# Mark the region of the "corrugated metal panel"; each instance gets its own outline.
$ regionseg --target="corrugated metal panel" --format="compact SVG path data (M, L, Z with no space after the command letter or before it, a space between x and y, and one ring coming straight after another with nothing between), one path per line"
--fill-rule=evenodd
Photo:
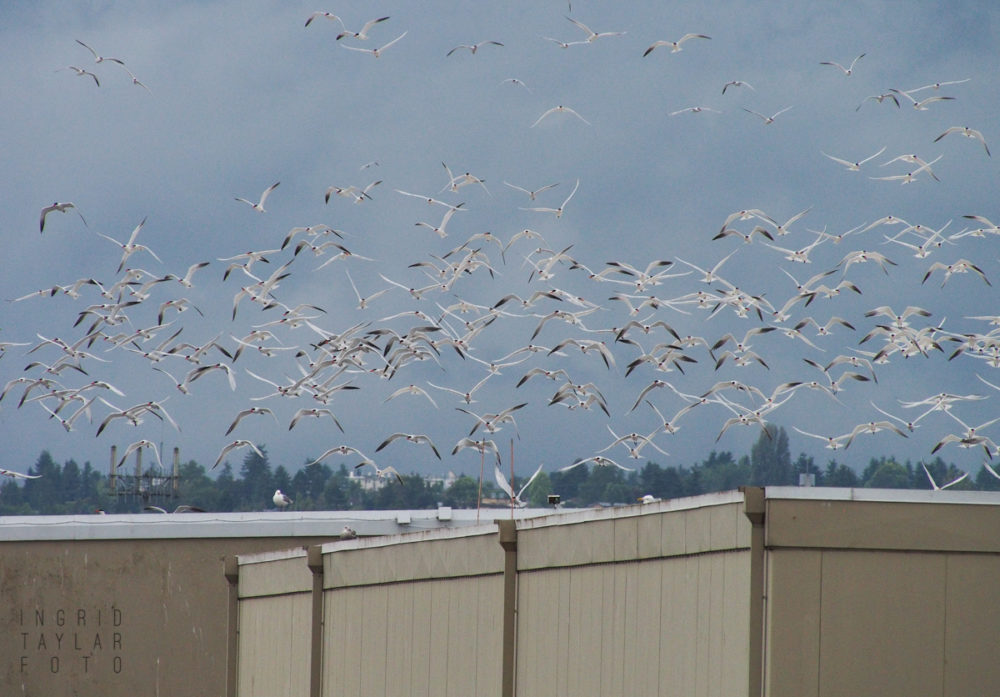
M557 518L549 519L548 525L537 519L519 529L518 570L603 563L682 554L695 554L703 552L749 548L750 525L743 513L742 502L717 502L712 505L701 508L654 508L660 504L628 507L630 515L619 514L566 525L553 525Z
M959 555L948 556L943 601L946 619L944 660L945 674L943 695L984 695L1000 693L1000 662L996 658L997 647L1000 643L1000 605L997 601L997 581L1000 577L1000 555Z
M278 694L289 697L309 697L309 674L307 661L303 660L309 653L311 607L309 594L297 594L277 597L264 597L240 601L241 638L239 656L239 697L272 697Z
M502 582L500 576L482 576L339 588L323 592L326 605L325 635L324 694L357 696L378 695L409 697L449 695L494 695L499 693L501 655L498 629L501 624ZM344 643L349 636L353 645Z
M766 647L767 660L765 671L766 694L776 697L817 697L819 688L819 661L822 552L814 550L791 550L768 554L768 569Z
M386 640L385 662L393 668L386 671L386 685L383 694L387 697L408 697L417 693L412 690L411 682L414 674L413 655L411 648L414 641L420 641L414 634L414 588L416 584L408 583L388 587L387 606L388 630Z
M296 550L277 558L272 555L268 561L252 563L242 563L239 570L239 595L241 599L262 596L295 593L310 592L312 587L312 574L309 570L306 561L306 554L304 550Z
M831 501L767 499L767 547L860 548L906 550L932 550L978 552L1000 552L1000 505L964 505L955 503Z
M996 578L1000 577L1000 557L994 554L859 550L812 550L780 549L769 552L769 592L766 677L769 697L834 697L863 694L950 695L956 696L996 694L1000 679L1000 665L995 659L995 648L1000 640L1000 612L995 601Z
M517 693L541 697L549 695L709 695L723 697L746 694L748 617L745 592L748 584L749 564L748 551L736 551L637 562L568 567L523 573L519 580Z
M359 695L384 695L386 686L386 674L396 666L394 659L387 654L388 634L395 629L390 624L387 612L389 588L384 586L366 586L360 589L361 623L362 631L358 638L361 645L361 658L359 688ZM335 631L334 636L349 640L353 633L348 631Z
M500 574L503 569L503 553L496 540L496 526L491 524L463 534L459 531L440 531L440 536L401 536L384 539L353 540L324 545L324 587L328 589L351 586L481 574Z
M828 551L823 554L821 591L819 693L822 697L854 697L859 694L900 695L916 697L942 694L945 616L945 557L938 554Z

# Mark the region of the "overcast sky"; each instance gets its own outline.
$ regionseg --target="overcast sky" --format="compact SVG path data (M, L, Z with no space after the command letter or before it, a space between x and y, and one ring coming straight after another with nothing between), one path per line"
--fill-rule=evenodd
M1000 372L984 358L953 354L946 334L986 334L996 327L977 317L1000 313L999 292L976 273L925 276L932 264L967 259L999 284L997 234L960 235L983 226L965 214L996 220L997 163L979 140L944 131L953 126L974 128L994 147L999 89L996 42L1000 9L987 2L750 3L444 2L241 2L7 4L0 10L3 159L0 229L8 253L0 283L0 340L11 343L0 362L2 381L39 378L65 351L38 338L83 338L96 316L74 325L84 308L108 301L96 287L11 302L34 291L92 277L107 289L120 279L121 242L145 219L135 242L147 246L124 264L158 278L204 261L189 289L172 280L154 285L143 302L123 308L124 323L99 327L108 336L154 326L162 303L183 297L197 309L164 311L168 325L152 339L118 347L99 337L79 365L51 376L58 391L102 379L124 394L88 389L119 409L160 400L181 429L148 414L136 428L118 418L94 436L112 408L98 398L67 432L45 409L52 397L18 404L27 383L15 383L0 405L3 468L25 471L45 448L59 461L72 457L106 469L109 447L147 439L208 466L235 437L267 446L273 464L294 470L333 446L348 445L404 472L478 471L478 453L452 450L476 423L474 416L526 403L492 438L507 462L513 437L517 471L558 468L599 452L624 433L653 434L662 421L638 396L656 378L670 383L647 396L667 419L721 380L737 380L770 396L779 384L828 378L811 364L886 347L885 335L858 342L888 317L864 315L879 306L928 310L905 321L943 346L874 366L877 382L848 380L836 396L808 387L783 392L766 420L789 431L792 451L863 467L873 455L925 458L942 438L998 416L999 395L976 376L1000 386ZM292 228L323 224L339 230L352 257L329 262L338 249L292 253L305 232L251 271L261 279L289 263L272 297L291 308L303 302L313 325L335 334L355 325L404 333L426 321L389 315L420 309L456 337L487 310L442 312L460 300L489 308L505 295L557 288L598 307L573 326L555 317L531 338L542 316L586 307L544 297L529 309L511 304L471 340L467 359L444 344L434 359L406 364L385 380L375 353L334 380L360 389L339 392L324 406L309 394L261 399L274 389L247 371L283 385L299 378L322 337L310 327L277 326L264 345L283 349L270 358L248 350L235 363L214 351L205 361L231 364L236 390L215 370L179 392L160 368L180 379L197 365L172 354L155 363L141 355L183 329L165 348L216 338L231 354L254 327L280 318L280 312L243 299L233 320L234 295L255 280L219 259L254 250L277 250ZM718 437L728 419L763 405L760 395L730 390L679 418L677 434L657 433L637 461L620 444L602 454L625 466L694 464L713 449L747 453L761 428L735 424ZM791 328L804 318L846 320L821 337L811 324L800 331L813 345L778 330L749 337L763 363L716 359L736 345L684 348L683 373L643 363L626 376L630 361L674 338L662 327L630 330L623 344L612 330L634 319L715 342L755 327ZM623 273L589 279L614 260L644 270L651 260L673 261L666 278L643 293L673 300L701 291L721 300L730 285L761 299L762 316L727 305L676 304L630 312L615 294L632 292ZM988 397L924 416L906 440L891 432L859 435L848 450L833 452L793 429L837 437L864 422L890 419L874 407L911 422L927 409L902 405L941 392ZM507 249L480 237L447 261L479 248L488 263L417 299L381 277L415 288L434 283L415 262L435 263L476 234L490 232L505 245L524 228L542 236L517 238ZM530 343L550 348L567 338L604 341L615 359L609 369L595 352L535 353L492 376L469 404L429 383L465 392L489 373L486 364ZM565 380L519 379L535 367L564 370L575 384L594 383L611 413L548 403ZM713 240L730 214L746 208L766 215L730 223L744 235L760 224L780 247L798 251L826 233L856 232L839 241L823 237L804 264L790 261L761 234ZM831 269L826 285L848 280L862 292L794 304L783 318L770 313L796 294L796 283ZM945 445L940 456L977 471L984 451ZM403 440L374 451L392 432L427 433L444 456ZM287 426L297 409L331 408L346 434L324 419ZM416 222L439 226L447 209L397 192L420 193L458 206L442 237ZM529 264L564 249L582 268L562 260L541 280ZM890 160L909 153L933 164L908 183L881 179L916 172L920 164ZM892 264L840 263L859 249L885 254ZM361 203L326 191L378 182ZM443 167L484 181L452 191ZM74 202L76 210L50 213L40 235L39 212L54 202ZM732 252L713 284L679 259L708 270ZM365 40L337 35L379 17ZM238 412L255 405L274 413L248 416L226 435ZM391 288L360 310L347 272L364 296ZM411 383L429 392L436 404L417 394L386 398ZM255 200L276 181L261 213L234 198ZM679 52L652 44L692 34ZM853 162L878 154L854 172L823 154ZM561 216L527 209L562 205L579 181ZM377 48L403 36L378 57L346 48ZM888 214L907 222L862 230ZM914 255L935 230L942 231L922 258ZM505 182L531 191L556 183L533 200ZM319 9L339 17L304 24ZM594 42L569 17L602 34ZM781 232L780 223L809 211ZM227 457L237 467L245 451Z

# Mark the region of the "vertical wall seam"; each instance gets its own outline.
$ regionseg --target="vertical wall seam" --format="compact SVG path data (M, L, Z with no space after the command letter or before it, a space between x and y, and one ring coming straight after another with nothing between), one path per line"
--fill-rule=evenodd
M238 558L234 555L226 555L224 562L224 574L229 586L228 590L227 629L227 657L226 680L226 697L236 697L238 677L239 625L239 593L238 589L239 573Z
M514 697L516 686L517 581L517 529L515 520L498 520L498 540L504 551L504 566L503 583L504 587L503 606L503 645L501 687L501 697Z
M308 567L312 574L311 611L310 662L310 697L320 697L322 685L323 628L324 610L323 605L324 583L324 574L322 549L320 545L311 545L307 551L307 561Z
M748 487L740 487L744 495L744 513L751 523L750 558L750 584L748 668L748 697L763 697L764 687L765 645L764 641L765 629L765 537L766 507L765 492L762 487Z

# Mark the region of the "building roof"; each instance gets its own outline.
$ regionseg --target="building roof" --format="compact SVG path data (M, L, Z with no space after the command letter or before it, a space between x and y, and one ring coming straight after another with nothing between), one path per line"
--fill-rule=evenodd
M296 512L274 511L230 513L202 513L164 514L156 513L22 516L0 516L0 540L9 541L213 538L338 536L345 526L350 526L361 536L397 534L412 531L475 525L477 521L490 522L496 518L510 516L510 510L489 509L477 510L442 507L435 510L321 511ZM553 509L526 508L514 510L514 516L519 519L550 515Z

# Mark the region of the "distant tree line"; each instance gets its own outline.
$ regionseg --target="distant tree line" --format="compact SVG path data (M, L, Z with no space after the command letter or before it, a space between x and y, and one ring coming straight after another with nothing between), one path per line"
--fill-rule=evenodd
M446 489L441 481L429 481L419 474L403 475L401 483L392 478L381 488L365 489L343 464L336 469L324 464L304 466L292 476L283 465L272 467L265 447L262 456L252 452L245 457L237 474L227 461L216 479L211 478L204 467L193 460L181 465L179 495L176 500L143 500L141 496L118 496L111 493L109 477L86 463L81 467L72 459L60 465L44 450L28 473L42 476L24 481L9 480L0 484L0 515L67 514L138 512L147 502L170 509L180 502L209 511L257 511L273 508L271 497L278 488L294 499L293 510L341 510L430 509L440 505L462 508L475 507L480 490L478 478L460 476ZM736 489L743 485L798 485L800 474L813 474L815 486L914 489L932 489L925 467L940 487L962 476L962 470L938 457L932 460L914 463L883 456L871 458L862 472L832 458L821 467L803 453L792 461L786 432L780 426L757 440L749 453L738 458L728 451L711 451L703 461L690 465L662 466L650 460L628 472L612 466L579 466L563 472L542 472L521 497L533 507L547 507L549 494L559 494L563 506L578 507L632 503L645 494L665 499ZM1000 482L984 466L950 488L969 490L1000 490ZM482 484L483 499L497 499L502 496L489 471Z

